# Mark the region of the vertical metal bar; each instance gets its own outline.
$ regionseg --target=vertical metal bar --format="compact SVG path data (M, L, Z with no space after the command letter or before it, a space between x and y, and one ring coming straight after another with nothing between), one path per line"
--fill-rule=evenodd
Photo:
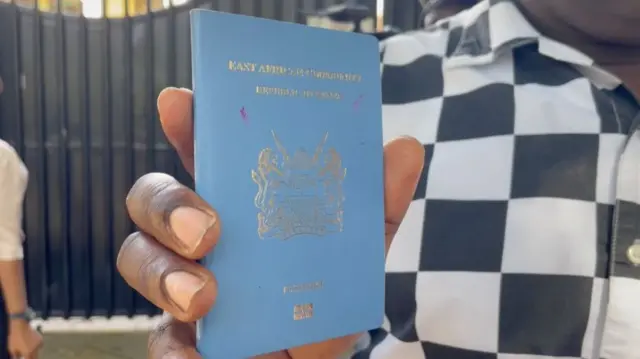
M424 27L424 18L426 15L426 13L421 2L417 2L414 4L413 11L414 16L413 21L413 25L414 25L413 29L418 29L422 27Z
M170 38L167 43L167 55L169 58L168 66L171 68L167 80L170 86L184 87L191 88L190 63L190 59L189 24L189 18L184 16L180 17L181 13L186 13L186 7L194 8L200 4L193 1L177 9L173 3L170 3L168 28ZM179 181L187 186L192 186L192 179L189 174L185 171L177 154L173 147L167 143L170 154L168 160L172 161L173 165L169 167ZM208 4L213 4L210 0Z
M374 0L372 6L373 6L372 11L372 12L374 19L374 28L375 32L381 31L384 26L384 22L383 20L381 25L379 21L378 22L379 16L383 15L378 13L378 4L384 2L384 0Z
M263 18L265 17L265 15L263 3L261 0L253 0L252 4L252 8L253 12L252 16L255 16Z
M13 71L16 76L16 78L14 90L17 96L17 104L15 108L17 117L17 128L16 149L22 158L24 155L24 141L23 116L24 116L22 108L23 104L23 99L22 84L23 80L22 61L22 44L21 23L22 13L20 9L20 6L15 3L15 0L11 0L14 12L14 41L15 45L14 62L14 66Z
M35 90L36 96L38 124L38 142L39 152L37 168L37 173L40 174L36 179L41 202L39 207L44 238L43 254L43 281L41 290L43 309L43 318L49 317L51 302L50 304L49 288L50 278L48 269L50 264L49 221L47 207L48 196L47 179L47 167L46 130L45 122L46 118L45 103L43 47L41 16L39 9L39 1L35 0L34 19L34 39L33 43L34 49L34 82L38 88Z
M187 61L186 60L187 73L192 74L191 46L191 42L189 40L188 42L189 44L188 51L186 51ZM190 85L188 87L193 90L193 77L190 75L189 77L189 81ZM212 9L216 9L213 6L217 6L217 0L210 0L212 4ZM186 26L190 27L191 25L190 20L186 21ZM190 39L190 28L187 32L187 39Z
M105 67L103 72L104 96L103 100L105 119L103 126L103 154L103 167L107 176L105 190L106 205L107 227L108 233L106 237L109 241L107 246L107 250L104 254L109 267L105 269L108 279L106 285L108 286L110 295L107 311L107 316L111 316L114 311L115 294L114 285L114 269L113 264L115 259L113 253L114 223L113 219L114 213L111 199L113 198L113 163L112 128L111 124L112 116L112 95L111 72L112 67L111 62L111 23L107 11L107 7L106 0L102 0L102 10L104 26L104 38L103 55Z
M127 142L131 144L138 139L133 135L135 130L133 123L142 124L144 129L143 144L136 143L135 148L140 151L143 151L143 163L140 164L144 172L150 172L155 170L155 160L156 124L157 116L155 94L156 83L154 78L156 65L154 56L155 50L154 21L153 4L151 0L145 0L146 13L143 18L144 34L144 71L144 77L143 116L134 119L135 113L129 122L132 126L128 128ZM139 295L132 291L126 308L123 308L130 317L136 314L138 310L138 303L141 302ZM130 161L128 170L131 183L133 183L137 167ZM130 158L135 157L131 154ZM134 78L131 74L130 78Z
M417 28L418 8L417 4L419 4L419 2L415 2L410 8L403 11L403 17L402 15L403 23L405 23L408 30L412 30Z
M284 12L284 1L280 0L276 0L273 4L274 8L273 10L274 18L278 20L285 19L286 19Z
M128 183L133 183L134 169L135 163L133 146L134 120L133 102L134 72L133 65L134 47L132 27L132 16L136 16L135 9L131 15L130 11L130 4L129 0L125 0L124 5L126 10L125 15L124 37L125 49L123 56L124 62L124 69L126 82L125 86L125 92L123 95L123 113L127 117L126 122L127 126L125 136L125 149L127 165L125 171L126 179ZM129 228L132 233L134 228L131 222Z
M152 10L152 4L151 0L146 0L147 12L145 20L147 38L145 56L145 75L147 95L146 102L146 115L144 121L146 121L146 145L146 168L150 170L155 166L155 129L156 123L155 92L155 64L154 60L155 46L154 23L154 14Z
M152 169L155 163L155 122L156 118L155 97L155 64L154 60L155 44L154 14L152 8L152 4L151 0L146 0L147 8L146 22L147 44L145 53L146 59L145 73L147 96L147 101L146 132L146 141L147 154L146 162L147 168Z
M383 24L386 25L393 25L397 26L393 18L393 9L395 2L392 0L381 0L384 1L383 16Z
M124 41L125 47L123 56L124 62L125 82L125 92L123 102L123 115L127 117L124 138L125 146L124 148L126 165L124 171L126 183L131 185L134 183L135 163L135 158L133 146L135 126L135 120L132 102L133 96L133 88L134 84L133 79L134 74L133 67L133 51L134 47L132 31L132 17L136 15L136 9L130 12L130 0L124 0L125 11L124 36ZM135 315L135 292L131 291L131 296L128 304L128 308L124 308L129 316ZM129 220L127 220L126 228L129 233L134 232L134 224Z
M55 62L57 69L55 76L57 85L58 127L58 147L61 167L60 171L61 175L60 182L60 196L62 199L60 206L61 220L61 230L63 263L63 286L65 298L63 297L65 318L71 314L72 304L72 292L71 263L69 229L69 209L70 211L69 180L68 138L67 134L68 124L67 94L68 90L66 72L66 42L65 23L61 0L56 0L55 29L55 35L56 39L55 44Z
M306 5L306 0L296 0L294 9L295 13L295 22L298 23L302 23L302 24L306 23L306 17L301 10L309 11L307 10L309 10Z
M167 72L168 76L167 81L170 86L177 86L177 62L176 58L177 54L176 41L177 34L176 23L176 19L177 11L173 3L173 0L169 0L168 18L167 29L168 27L167 52L167 64L168 70ZM168 159L170 163L166 168L171 170L175 174L179 173L181 166L180 161L176 153L170 145L169 147L169 154Z
M187 57L186 65L188 74L192 74L191 45L189 40L189 47L185 54ZM186 185L191 186L191 188L194 188L194 178L187 174L178 157L177 161L181 171L185 174L185 178L188 178L189 183L183 183ZM189 80L190 84L189 88L193 90L193 77L189 75ZM212 6L217 4L217 0L211 0ZM189 27L190 25L190 20L182 23L184 23ZM186 33L190 34L190 30ZM174 47L175 45L177 43L174 43Z
M82 108L80 112L84 114L81 123L83 140L81 145L82 155L82 162L83 176L84 180L82 194L83 206L85 218L82 222L82 231L81 235L85 240L87 247L86 255L88 255L87 263L93 263L93 243L92 232L93 220L91 166L92 149L91 138L91 115L89 103L90 100L89 39L87 19L82 12L80 18L79 42L82 48L80 52L82 57L81 64L81 72L84 77L83 89L84 97L79 103ZM91 281L93 277L93 266L89 265L86 269L88 273L87 277L89 281L85 283L88 294L85 311L86 317L93 316L93 310L94 296L93 287Z

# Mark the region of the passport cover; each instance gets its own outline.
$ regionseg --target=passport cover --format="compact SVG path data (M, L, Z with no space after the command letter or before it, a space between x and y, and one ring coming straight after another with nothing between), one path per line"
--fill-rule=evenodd
M270 20L204 10L195 10L191 12L192 35L192 61L194 96L195 174L196 191L218 211L222 232L219 243L202 263L216 275L219 292L214 308L198 325L198 348L205 359L244 358L381 327L384 310L384 212L381 98L378 42L373 36L341 32Z

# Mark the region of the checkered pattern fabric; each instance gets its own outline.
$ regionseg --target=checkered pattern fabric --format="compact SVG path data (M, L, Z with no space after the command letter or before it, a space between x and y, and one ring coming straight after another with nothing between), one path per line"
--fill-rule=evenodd
M539 34L511 1L485 1L470 10L429 29L394 37L382 44L383 111L386 140L403 134L417 137L426 147L425 168L415 198L388 255L386 320L383 328L370 332L354 359L532 359L537 358L640 359L640 267L635 266L634 250L640 250L640 171L640 107L616 78L593 65L593 61L580 52Z

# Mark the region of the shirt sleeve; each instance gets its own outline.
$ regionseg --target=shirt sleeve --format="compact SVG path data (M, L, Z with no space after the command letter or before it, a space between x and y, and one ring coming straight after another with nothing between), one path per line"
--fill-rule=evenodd
M23 252L22 242L23 238L22 225L23 200L27 184L27 171L16 152L10 147L6 145L3 146L0 140L0 261L11 261L22 260L24 255Z

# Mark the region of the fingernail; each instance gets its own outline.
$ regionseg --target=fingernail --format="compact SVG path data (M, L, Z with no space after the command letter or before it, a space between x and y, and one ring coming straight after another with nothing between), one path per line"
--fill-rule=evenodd
M168 296L180 309L186 312L189 308L193 297L204 287L205 283L202 279L190 273L182 271L175 271L166 276L164 284Z
M198 209L187 207L178 207L170 214L170 225L172 230L178 239L190 250L194 250L198 245L207 231L216 223L216 218Z

